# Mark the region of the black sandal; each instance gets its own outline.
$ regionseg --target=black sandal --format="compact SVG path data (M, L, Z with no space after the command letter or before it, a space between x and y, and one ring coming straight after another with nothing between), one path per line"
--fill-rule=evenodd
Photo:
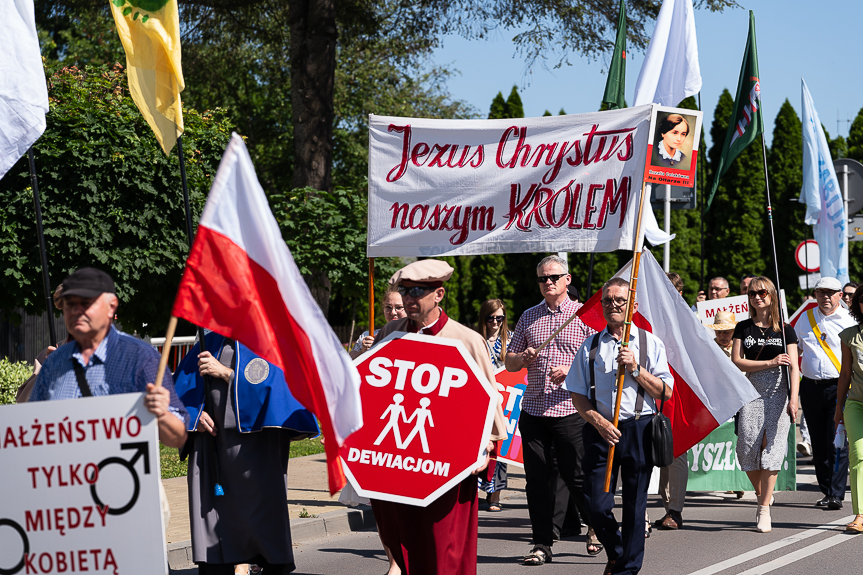
M550 548L541 544L536 544L530 553L523 558L523 565L536 566L552 562L552 553Z
M586 552L591 556L596 556L600 554L603 550L603 546L594 533L592 536L589 531L586 541ZM589 547L594 547L593 552Z

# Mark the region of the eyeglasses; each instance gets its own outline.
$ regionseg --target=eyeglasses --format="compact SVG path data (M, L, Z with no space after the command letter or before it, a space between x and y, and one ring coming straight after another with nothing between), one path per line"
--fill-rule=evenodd
M411 287L399 286L398 291L403 297L407 295L413 298L418 298L435 289L431 287L425 286L415 286Z
M542 276L537 276L536 281L541 284L546 283L547 280L551 280L553 284L555 283L568 274L556 274L552 275Z
M384 309L385 313L392 313L394 312L399 313L403 311L405 309L403 305L393 306L389 305L385 305L383 309Z
M601 298L601 305L604 307L613 307L620 308L626 305L627 299L625 298Z
M755 297L756 296L757 296L763 299L767 297L768 293L769 293L767 289L761 289L759 290L752 290L748 291L748 296L750 299Z
M830 298L834 296L838 291L822 289L817 289L819 290L815 290L815 293L816 297L821 296L827 297Z
M496 316L494 315L487 315L485 319L486 323L502 323L505 319L505 315Z

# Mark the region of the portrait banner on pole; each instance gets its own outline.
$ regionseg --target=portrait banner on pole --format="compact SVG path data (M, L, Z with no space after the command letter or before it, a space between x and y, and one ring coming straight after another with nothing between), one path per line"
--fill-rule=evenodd
M160 469L157 420L143 405L143 393L133 393L99 397L0 406L0 490L4 495L0 500L0 573L77 573L87 571L99 573L168 573L167 554L159 493Z
M483 120L447 120L370 116L368 243L368 257L463 255L530 252L606 252L633 247L645 161L652 105L594 113L519 119Z

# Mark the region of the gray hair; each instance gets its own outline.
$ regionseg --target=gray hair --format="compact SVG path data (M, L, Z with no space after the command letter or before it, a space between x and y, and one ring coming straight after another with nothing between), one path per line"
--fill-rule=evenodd
M618 287L623 287L628 290L630 287L630 282L623 278L619 277L614 277L604 283L602 287L603 291L607 290L607 288L615 286Z
M553 263L558 265L566 275L569 273L568 264L566 260L556 255L551 255L542 259L537 266L537 272L544 266Z

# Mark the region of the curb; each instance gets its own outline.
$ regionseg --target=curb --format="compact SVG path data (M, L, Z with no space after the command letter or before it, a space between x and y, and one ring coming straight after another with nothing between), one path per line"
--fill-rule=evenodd
M294 544L301 543L340 533L375 530L376 525L374 516L370 505L360 505L356 507L324 513L316 517L297 519L290 520L291 530L291 539ZM179 570L193 567L191 541L187 540L168 545L168 562L171 570Z

